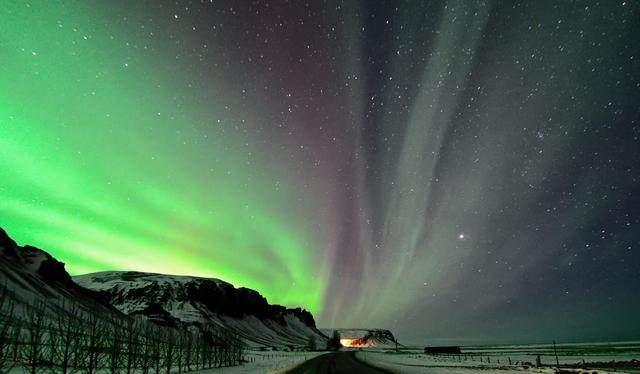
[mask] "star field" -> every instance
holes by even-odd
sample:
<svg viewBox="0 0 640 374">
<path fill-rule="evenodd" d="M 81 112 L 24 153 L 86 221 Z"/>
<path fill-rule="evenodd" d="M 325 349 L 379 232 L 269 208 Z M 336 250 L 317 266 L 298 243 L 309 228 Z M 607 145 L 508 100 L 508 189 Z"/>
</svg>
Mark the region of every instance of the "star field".
<svg viewBox="0 0 640 374">
<path fill-rule="evenodd" d="M 459 343 L 581 341 L 638 339 L 640 303 L 635 286 L 640 283 L 640 47 L 640 9 L 635 1 L 540 1 L 250 1 L 9 1 L 0 12 L 0 226 L 20 242 L 46 248 L 75 274 L 104 270 L 135 270 L 216 277 L 262 292 L 271 302 L 302 306 L 313 311 L 319 326 L 389 328 L 405 343 Z"/>
</svg>

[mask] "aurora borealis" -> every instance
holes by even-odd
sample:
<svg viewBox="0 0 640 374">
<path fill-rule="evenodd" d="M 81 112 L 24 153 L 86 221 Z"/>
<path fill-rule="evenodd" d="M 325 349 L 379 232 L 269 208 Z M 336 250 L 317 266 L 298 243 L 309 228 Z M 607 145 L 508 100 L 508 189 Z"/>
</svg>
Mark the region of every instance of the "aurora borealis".
<svg viewBox="0 0 640 374">
<path fill-rule="evenodd" d="M 640 303 L 636 288 L 640 281 L 640 50 L 640 10 L 637 2 L 377 1 L 37 1 L 8 0 L 0 8 L 0 226 L 21 243 L 41 247 L 64 262 L 72 274 L 106 270 L 131 270 L 216 277 L 256 290 L 275 303 L 309 308 L 320 326 L 391 329 L 403 342 L 533 342 L 637 339 L 640 335 Z"/>
</svg>

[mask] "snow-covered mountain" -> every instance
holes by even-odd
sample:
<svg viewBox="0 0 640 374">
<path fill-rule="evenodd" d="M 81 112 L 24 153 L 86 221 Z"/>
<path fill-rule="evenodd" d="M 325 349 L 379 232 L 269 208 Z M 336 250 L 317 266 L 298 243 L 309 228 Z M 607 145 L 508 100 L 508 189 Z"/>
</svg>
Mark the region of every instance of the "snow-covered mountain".
<svg viewBox="0 0 640 374">
<path fill-rule="evenodd" d="M 109 305 L 99 294 L 79 286 L 72 279 L 65 269 L 65 265 L 43 250 L 30 246 L 18 246 L 15 241 L 10 238 L 4 230 L 0 228 L 0 282 L 2 286 L 6 287 L 27 303 L 38 301 L 53 304 L 61 303 L 67 300 L 72 300 L 81 304 L 90 304 L 120 314 L 117 310 Z"/>
<path fill-rule="evenodd" d="M 279 348 L 307 346 L 313 336 L 318 347 L 324 347 L 327 339 L 315 326 L 313 316 L 308 312 L 299 308 L 290 309 L 277 305 L 271 305 L 256 291 L 245 288 L 237 288 L 226 282 L 215 279 L 130 272 L 107 272 L 84 275 L 72 278 L 65 269 L 65 265 L 43 250 L 30 246 L 19 246 L 0 227 L 0 285 L 7 288 L 26 303 L 42 302 L 54 308 L 64 303 L 73 302 L 86 306 L 85 310 L 93 310 L 97 307 L 104 311 L 118 314 L 143 315 L 157 323 L 173 325 L 181 324 L 208 327 L 218 326 L 228 329 L 241 338 L 251 347 L 275 347 Z"/>
<path fill-rule="evenodd" d="M 105 295 L 111 304 L 123 313 L 131 315 L 141 314 L 161 324 L 171 325 L 178 323 L 197 326 L 208 325 L 219 326 L 229 329 L 242 338 L 248 345 L 256 347 L 294 347 L 307 346 L 312 336 L 320 347 L 328 340 L 315 326 L 313 316 L 308 312 L 299 308 L 290 309 L 277 305 L 271 305 L 256 291 L 245 288 L 237 288 L 226 282 L 216 279 L 135 272 L 100 272 L 73 277 L 74 281 L 82 286 Z"/>
</svg>

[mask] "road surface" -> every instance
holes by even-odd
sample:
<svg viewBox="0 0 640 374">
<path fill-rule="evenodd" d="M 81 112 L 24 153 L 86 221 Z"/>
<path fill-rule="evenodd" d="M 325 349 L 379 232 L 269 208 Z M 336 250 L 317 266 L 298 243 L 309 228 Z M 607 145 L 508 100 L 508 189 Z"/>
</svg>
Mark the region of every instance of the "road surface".
<svg viewBox="0 0 640 374">
<path fill-rule="evenodd" d="M 338 374 L 340 373 L 385 374 L 389 372 L 380 369 L 374 368 L 357 360 L 354 356 L 356 352 L 336 352 L 325 354 L 314 358 L 305 362 L 299 366 L 288 372 L 294 374 Z"/>
</svg>

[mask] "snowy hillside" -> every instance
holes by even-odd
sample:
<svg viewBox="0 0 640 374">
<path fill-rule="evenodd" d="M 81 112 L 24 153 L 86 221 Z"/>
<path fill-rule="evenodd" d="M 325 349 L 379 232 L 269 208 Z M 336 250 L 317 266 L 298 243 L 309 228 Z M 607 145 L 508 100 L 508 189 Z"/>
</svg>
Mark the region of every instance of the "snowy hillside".
<svg viewBox="0 0 640 374">
<path fill-rule="evenodd" d="M 29 246 L 19 246 L 0 228 L 0 283 L 26 302 L 44 302 L 54 306 L 64 302 L 75 302 L 93 307 L 97 306 L 117 314 L 143 315 L 157 323 L 167 325 L 185 324 L 205 327 L 209 325 L 226 327 L 252 347 L 271 347 L 282 348 L 307 346 L 311 337 L 315 338 L 318 347 L 325 347 L 327 339 L 315 326 L 313 316 L 308 312 L 299 308 L 290 309 L 277 305 L 271 305 L 256 291 L 245 288 L 237 288 L 222 280 L 183 276 L 175 276 L 129 272 L 107 272 L 84 275 L 72 278 L 65 269 L 64 264 L 43 250 Z"/>
<path fill-rule="evenodd" d="M 0 228 L 0 373 L 19 372 L 41 373 L 81 372 L 94 373 L 149 372 L 152 365 L 158 371 L 161 366 L 164 372 L 190 371 L 194 368 L 209 368 L 239 365 L 244 362 L 245 344 L 230 331 L 205 326 L 201 329 L 193 328 L 174 328 L 158 325 L 143 318 L 131 318 L 110 305 L 104 294 L 84 288 L 74 282 L 61 263 L 46 252 L 34 247 L 18 245 Z"/>
<path fill-rule="evenodd" d="M 119 313 L 114 309 L 98 294 L 77 285 L 66 271 L 63 263 L 57 260 L 43 250 L 30 246 L 18 246 L 7 234 L 4 230 L 0 228 L 0 284 L 14 291 L 17 296 L 28 302 L 37 300 L 42 302 L 59 303 L 65 300 L 73 301 L 94 306 L 98 305 L 115 313 Z"/>
<path fill-rule="evenodd" d="M 324 347 L 327 339 L 316 327 L 311 313 L 301 309 L 288 309 L 282 306 L 268 304 L 267 300 L 256 291 L 245 288 L 236 288 L 231 284 L 217 279 L 132 272 L 102 272 L 73 277 L 74 281 L 80 285 L 104 295 L 114 307 L 126 314 L 133 315 L 144 315 L 160 324 L 171 325 L 181 323 L 197 326 L 214 325 L 228 328 L 243 339 L 251 347 L 298 347 L 307 346 L 310 338 L 314 337 L 319 347 Z"/>
</svg>

